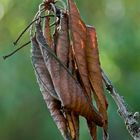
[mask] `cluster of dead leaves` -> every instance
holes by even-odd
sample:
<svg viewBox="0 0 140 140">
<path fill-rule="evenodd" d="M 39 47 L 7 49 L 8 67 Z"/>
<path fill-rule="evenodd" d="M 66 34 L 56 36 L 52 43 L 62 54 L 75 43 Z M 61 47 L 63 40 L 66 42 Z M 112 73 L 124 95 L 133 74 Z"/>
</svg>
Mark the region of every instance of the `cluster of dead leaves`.
<svg viewBox="0 0 140 140">
<path fill-rule="evenodd" d="M 68 8 L 64 9 L 57 6 L 55 0 L 45 0 L 43 3 L 44 8 L 40 8 L 40 10 L 37 14 L 36 18 L 39 18 L 35 24 L 35 33 L 31 36 L 32 50 L 32 62 L 35 71 L 36 77 L 45 101 L 50 112 L 58 128 L 61 132 L 65 140 L 79 140 L 79 116 L 83 116 L 87 121 L 88 126 L 92 139 L 96 140 L 97 138 L 96 132 L 97 126 L 103 127 L 104 139 L 107 140 L 107 127 L 108 123 L 107 112 L 107 102 L 103 92 L 103 86 L 97 44 L 96 32 L 94 27 L 86 25 L 82 20 L 76 5 L 73 0 L 68 0 Z M 40 15 L 44 12 L 51 13 L 55 15 L 54 33 L 52 33 L 52 27 L 50 25 L 52 17 L 47 16 L 43 20 Z M 95 98 L 97 108 L 93 105 L 92 98 Z"/>
</svg>

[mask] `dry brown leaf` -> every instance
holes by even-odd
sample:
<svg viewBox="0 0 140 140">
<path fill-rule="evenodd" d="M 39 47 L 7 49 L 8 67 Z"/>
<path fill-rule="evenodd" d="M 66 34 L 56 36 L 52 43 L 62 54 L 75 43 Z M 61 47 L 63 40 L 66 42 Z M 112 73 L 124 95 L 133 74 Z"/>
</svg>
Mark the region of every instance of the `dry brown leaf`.
<svg viewBox="0 0 140 140">
<path fill-rule="evenodd" d="M 75 139 L 75 134 L 76 136 L 74 126 L 70 112 L 65 111 L 66 117 L 68 124 L 69 129 L 72 139 L 72 140 Z"/>
<path fill-rule="evenodd" d="M 36 24 L 37 38 L 40 47 L 42 51 L 42 56 L 43 54 L 45 64 L 50 74 L 56 91 L 61 101 L 62 105 L 65 108 L 76 113 L 85 117 L 86 119 L 94 121 L 97 125 L 102 126 L 102 118 L 98 113 L 96 109 L 89 103 L 83 92 L 82 88 L 71 75 L 67 70 L 67 67 L 65 70 L 65 67 L 59 61 L 53 53 L 53 52 L 46 42 L 41 30 L 41 26 L 38 24 Z M 67 91 L 69 92 L 64 92 Z"/>
<path fill-rule="evenodd" d="M 95 140 L 97 139 L 97 132 L 96 134 L 97 125 L 103 127 L 104 131 L 104 140 L 107 140 L 107 125 L 108 127 L 107 108 L 108 104 L 104 95 L 103 90 L 102 78 L 99 59 L 99 55 L 97 45 L 96 30 L 92 27 L 86 26 L 82 20 L 80 14 L 76 5 L 73 0 L 68 0 L 68 4 L 69 8 L 68 12 L 60 7 L 55 5 L 57 1 L 51 0 L 45 0 L 39 6 L 39 10 L 36 15 L 33 21 L 22 33 L 15 43 L 16 43 L 29 27 L 32 26 L 35 23 L 35 31 L 31 32 L 35 34 L 35 36 L 31 38 L 32 48 L 32 62 L 38 83 L 43 96 L 45 101 L 52 116 L 63 136 L 67 140 L 79 140 L 79 115 L 80 115 L 86 118 L 92 139 Z M 55 31 L 53 38 L 52 37 L 49 23 L 51 15 L 45 16 L 41 16 L 44 11 L 50 13 L 55 13 Z M 98 112 L 92 103 L 92 91 L 96 101 L 97 107 L 99 111 Z M 44 30 L 41 26 L 43 17 L 45 19 L 45 23 Z M 20 49 L 18 49 L 13 53 L 3 58 L 6 58 Z M 61 27 L 59 31 L 58 29 L 59 25 Z M 67 13 L 62 13 L 65 11 Z M 26 45 L 30 43 L 26 43 Z"/>
<path fill-rule="evenodd" d="M 72 139 L 73 140 L 79 140 L 79 115 L 76 115 L 74 112 L 70 111 L 71 112 L 65 111 L 66 117 L 68 124 L 68 125 Z"/>
<path fill-rule="evenodd" d="M 97 104 L 98 107 L 101 114 L 102 114 L 104 121 L 104 128 L 106 132 L 107 130 L 107 121 L 108 123 L 107 114 L 107 103 L 104 93 L 103 89 L 103 85 L 101 71 L 99 59 L 99 54 L 97 44 L 97 40 L 95 28 L 88 26 L 87 29 L 87 40 L 88 44 L 86 48 L 86 55 L 88 67 L 89 77 L 92 87 L 94 91 L 95 97 Z"/>
<path fill-rule="evenodd" d="M 52 40 L 50 26 L 50 17 L 46 16 L 48 17 L 45 17 L 44 26 L 44 32 L 43 33 L 45 38 L 48 43 L 49 46 L 53 45 L 52 44 Z"/>
<path fill-rule="evenodd" d="M 75 132 L 75 138 L 72 140 L 79 140 L 79 115 L 78 115 L 71 111 L 71 120 L 73 124 Z M 68 68 L 72 73 L 75 78 L 76 78 L 75 67 L 73 57 L 72 51 L 72 47 L 70 45 L 69 48 L 69 57 L 68 55 L 69 59 L 68 63 L 69 61 Z"/>
<path fill-rule="evenodd" d="M 63 64 L 67 67 L 68 63 L 68 58 L 70 43 L 69 37 L 68 24 L 68 18 L 66 13 L 62 13 L 61 15 L 60 24 L 60 28 L 59 26 L 60 30 L 59 29 L 58 33 L 56 48 L 56 54 L 57 56 Z"/>
<path fill-rule="evenodd" d="M 57 33 L 57 37 L 56 52 L 57 56 L 63 64 L 67 67 L 67 66 L 69 62 L 69 54 L 70 42 L 69 37 L 68 20 L 68 15 L 66 13 L 62 13 L 61 16 L 59 28 L 60 30 L 55 32 L 59 32 Z M 66 117 L 68 124 L 70 132 L 72 139 L 73 140 L 77 140 L 78 136 L 77 137 L 77 132 L 75 132 L 79 129 L 76 127 L 80 127 L 76 124 L 78 124 L 77 120 L 79 119 L 74 119 L 78 116 L 76 115 L 75 117 L 75 114 L 70 111 L 65 111 Z M 66 93 L 69 91 L 65 91 Z"/>
<path fill-rule="evenodd" d="M 40 72 L 38 74 L 39 77 L 40 75 L 40 78 L 42 82 L 42 83 L 46 89 L 50 93 L 52 97 L 58 100 L 59 100 L 59 98 L 56 92 L 53 84 L 49 73 L 45 66 L 45 65 L 40 49 L 35 37 L 34 37 L 31 39 L 32 47 L 31 51 L 32 55 L 32 63 L 34 67 L 34 69 L 36 72 Z"/>
<path fill-rule="evenodd" d="M 79 115 L 78 115 L 73 112 L 71 112 L 71 115 L 72 121 L 74 125 L 74 129 L 76 134 L 74 140 L 79 140 Z"/>
<path fill-rule="evenodd" d="M 82 20 L 81 18 L 78 10 L 75 3 L 74 4 L 73 0 L 68 0 L 69 8 L 69 22 L 70 28 L 72 39 L 73 46 L 75 55 L 76 61 L 78 68 L 82 81 L 83 84 L 85 88 L 86 92 L 85 94 L 88 95 L 89 99 L 89 102 L 92 102 L 91 91 L 91 87 L 89 82 L 88 71 L 86 59 L 86 55 L 87 35 L 87 29 L 85 24 Z M 88 121 L 88 125 L 92 139 L 96 140 L 96 124 Z"/>
<path fill-rule="evenodd" d="M 97 127 L 95 123 L 93 122 L 87 122 L 88 124 L 89 129 L 91 137 L 92 137 L 92 140 L 97 140 Z"/>
<path fill-rule="evenodd" d="M 73 0 L 68 0 L 69 10 L 69 24 L 70 32 L 72 40 L 73 49 L 75 54 L 76 61 L 82 82 L 82 84 L 84 87 L 86 91 L 86 95 L 89 99 L 91 103 L 91 90 L 89 82 L 87 67 L 86 58 L 85 50 L 86 46 L 86 34 L 87 30 L 85 25 L 81 18 L 78 10 Z"/>
<path fill-rule="evenodd" d="M 34 36 L 31 40 L 32 46 L 32 62 L 35 72 L 36 77 L 45 101 L 50 112 L 52 117 L 54 120 L 58 128 L 61 132 L 65 139 L 67 139 L 71 140 L 71 138 L 67 128 L 67 125 L 66 120 L 63 114 L 62 115 L 61 106 L 61 102 L 58 100 L 57 99 L 58 97 L 54 89 L 53 83 L 52 82 L 50 78 L 50 76 L 46 68 L 43 57 L 42 56 L 40 49 L 35 37 Z M 55 96 L 57 97 L 54 97 Z"/>
</svg>

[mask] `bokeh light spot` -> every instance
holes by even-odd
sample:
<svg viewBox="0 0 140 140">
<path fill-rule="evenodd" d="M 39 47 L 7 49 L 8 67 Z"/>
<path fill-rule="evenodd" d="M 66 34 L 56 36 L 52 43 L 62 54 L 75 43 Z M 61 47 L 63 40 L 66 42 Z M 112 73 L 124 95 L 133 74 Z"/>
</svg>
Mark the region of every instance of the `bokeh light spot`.
<svg viewBox="0 0 140 140">
<path fill-rule="evenodd" d="M 105 8 L 105 12 L 106 16 L 115 21 L 117 21 L 121 19 L 125 16 L 125 8 L 123 3 L 122 0 L 106 0 Z"/>
</svg>

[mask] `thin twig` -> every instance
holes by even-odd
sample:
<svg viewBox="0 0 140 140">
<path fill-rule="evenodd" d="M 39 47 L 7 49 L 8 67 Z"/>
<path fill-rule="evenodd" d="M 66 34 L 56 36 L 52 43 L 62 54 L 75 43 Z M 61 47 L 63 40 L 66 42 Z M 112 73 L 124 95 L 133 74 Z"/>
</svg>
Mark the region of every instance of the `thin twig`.
<svg viewBox="0 0 140 140">
<path fill-rule="evenodd" d="M 16 40 L 17 41 L 13 42 L 14 45 L 18 45 L 17 44 L 20 39 L 24 34 L 30 27 L 30 26 L 38 20 L 40 19 L 38 18 L 36 19 L 35 19 L 24 29 Z M 54 17 L 54 15 L 48 15 L 44 16 L 39 17 L 41 18 L 50 17 Z"/>
<path fill-rule="evenodd" d="M 127 129 L 130 134 L 134 140 L 140 140 L 140 125 L 138 121 L 140 116 L 139 117 L 139 113 L 137 112 L 134 113 L 130 112 L 129 111 L 125 101 L 123 97 L 120 96 L 112 84 L 112 83 L 102 69 L 102 74 L 103 80 L 107 90 L 108 90 L 110 94 L 114 100 L 118 107 L 118 111 L 120 115 L 123 119 L 125 123 Z"/>
<path fill-rule="evenodd" d="M 31 41 L 30 41 L 26 43 L 22 45 L 22 46 L 15 50 L 11 53 L 5 56 L 3 56 L 3 58 L 4 60 L 13 55 L 18 51 L 22 49 L 24 47 L 31 43 Z"/>
</svg>

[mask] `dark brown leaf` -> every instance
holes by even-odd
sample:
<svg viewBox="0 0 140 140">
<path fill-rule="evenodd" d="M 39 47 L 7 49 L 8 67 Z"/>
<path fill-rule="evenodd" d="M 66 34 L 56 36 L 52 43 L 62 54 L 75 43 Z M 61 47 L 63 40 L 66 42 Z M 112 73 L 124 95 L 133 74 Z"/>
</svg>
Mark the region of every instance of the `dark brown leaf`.
<svg viewBox="0 0 140 140">
<path fill-rule="evenodd" d="M 58 32 L 58 37 L 56 47 L 56 54 L 57 56 L 64 65 L 67 66 L 68 62 L 68 56 L 70 45 L 69 35 L 68 26 L 68 18 L 66 13 L 62 13 L 61 15 L 60 24 L 60 28 L 59 26 L 60 30 Z"/>
<path fill-rule="evenodd" d="M 61 16 L 59 28 L 60 30 L 55 32 L 59 32 L 57 33 L 57 37 L 56 52 L 57 56 L 63 64 L 67 67 L 68 67 L 68 64 L 70 60 L 69 59 L 69 51 L 71 46 L 70 45 L 69 35 L 68 22 L 68 15 L 66 13 L 62 13 Z M 73 140 L 78 140 L 78 135 L 76 134 L 78 134 L 77 130 L 79 130 L 79 124 L 78 126 L 79 122 L 78 124 L 79 120 L 79 117 L 73 113 L 71 112 L 73 111 L 65 111 L 66 117 L 68 124 L 70 132 L 72 139 Z M 70 91 L 65 91 L 66 93 Z"/>
<path fill-rule="evenodd" d="M 69 8 L 69 22 L 70 28 L 72 39 L 73 46 L 75 55 L 76 61 L 80 75 L 83 85 L 84 86 L 86 91 L 85 94 L 88 97 L 89 103 L 90 101 L 92 105 L 91 87 L 91 86 L 89 82 L 88 70 L 87 66 L 86 55 L 87 37 L 87 29 L 85 24 L 82 20 L 78 10 L 75 3 L 74 4 L 73 0 L 68 0 Z M 96 124 L 91 122 L 87 121 L 90 132 L 92 139 L 96 140 Z"/>
<path fill-rule="evenodd" d="M 75 54 L 74 57 L 75 55 L 76 62 L 80 75 L 82 81 L 82 85 L 84 86 L 86 93 L 85 91 L 85 95 L 89 98 L 90 103 L 91 101 L 91 90 L 89 82 L 87 67 L 86 58 L 85 50 L 86 46 L 86 37 L 87 29 L 84 23 L 81 18 L 78 10 L 73 0 L 68 0 L 69 10 L 69 24 L 70 32 L 72 40 L 73 49 Z"/>
<path fill-rule="evenodd" d="M 99 54 L 97 44 L 97 40 L 95 28 L 91 27 L 88 26 L 87 29 L 87 34 L 88 32 L 87 38 L 88 46 L 87 44 L 86 51 L 86 55 L 88 67 L 89 77 L 91 85 L 94 91 L 93 94 L 94 92 L 95 99 L 97 103 L 97 105 L 101 114 L 102 114 L 104 121 L 104 128 L 106 132 L 107 130 L 107 110 L 106 112 L 107 108 L 107 103 L 104 93 L 103 89 L 103 85 L 101 71 L 99 59 Z"/>
<path fill-rule="evenodd" d="M 102 119 L 101 117 L 92 105 L 88 101 L 84 94 L 82 90 L 82 88 L 71 75 L 70 72 L 69 73 L 66 67 L 62 65 L 61 61 L 58 60 L 51 49 L 52 48 L 49 48 L 47 43 L 46 42 L 41 30 L 41 27 L 38 23 L 36 26 L 37 35 L 37 39 L 39 43 L 39 45 L 42 51 L 42 56 L 43 54 L 45 64 L 48 69 L 49 72 L 55 88 L 55 90 L 57 93 L 61 101 L 62 105 L 65 108 L 78 114 L 83 116 L 89 120 L 90 120 L 94 121 L 97 125 L 102 126 Z M 68 91 L 67 93 L 64 91 Z"/>
<path fill-rule="evenodd" d="M 62 115 L 61 106 L 61 102 L 57 99 L 58 97 L 54 89 L 53 83 L 52 82 L 50 78 L 50 76 L 46 68 L 43 57 L 42 56 L 40 49 L 35 37 L 34 36 L 31 40 L 32 44 L 32 62 L 35 72 L 38 83 L 43 96 L 49 110 L 51 114 L 51 115 L 55 122 L 58 128 L 61 132 L 65 139 L 70 140 L 71 140 L 71 138 L 67 128 L 67 123 L 65 118 L 63 114 Z"/>
<path fill-rule="evenodd" d="M 48 43 L 48 44 L 51 48 L 52 42 L 52 40 L 50 26 L 50 17 L 45 17 L 44 26 L 44 32 L 43 33 L 45 38 Z"/>
</svg>

